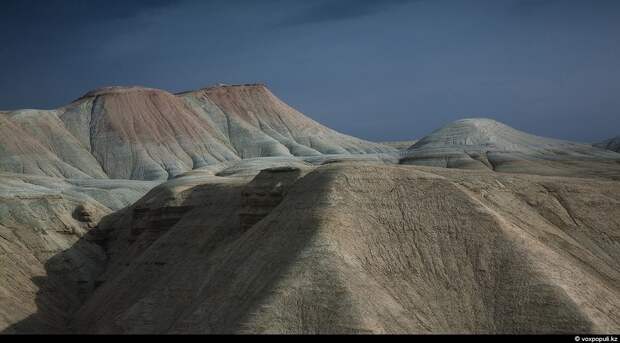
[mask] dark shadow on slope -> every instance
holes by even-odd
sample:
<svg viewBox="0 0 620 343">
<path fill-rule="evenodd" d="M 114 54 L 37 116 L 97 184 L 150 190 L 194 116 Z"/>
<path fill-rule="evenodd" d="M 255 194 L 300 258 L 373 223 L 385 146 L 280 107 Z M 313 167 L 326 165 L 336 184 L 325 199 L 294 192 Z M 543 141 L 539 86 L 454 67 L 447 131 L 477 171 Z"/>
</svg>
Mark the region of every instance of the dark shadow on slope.
<svg viewBox="0 0 620 343">
<path fill-rule="evenodd" d="M 177 302 L 184 305 L 168 326 L 156 327 L 150 333 L 237 333 L 252 329 L 247 326 L 270 297 L 279 297 L 289 310 L 293 309 L 295 313 L 285 313 L 296 317 L 296 326 L 287 328 L 292 332 L 315 333 L 354 333 L 356 324 L 351 322 L 348 313 L 353 310 L 338 273 L 322 260 L 322 255 L 305 256 L 304 250 L 309 247 L 322 224 L 321 210 L 330 204 L 329 196 L 332 191 L 328 172 L 315 171 L 297 181 L 283 201 L 269 214 L 245 231 L 238 219 L 230 220 L 236 227 L 214 227 L 212 235 L 215 239 L 184 257 L 202 256 L 200 273 L 190 277 L 204 281 L 202 289 L 187 299 L 178 294 Z M 502 297 L 499 301 L 487 304 L 497 315 L 492 326 L 499 332 L 536 332 L 544 325 L 539 314 L 551 317 L 555 315 L 561 318 L 555 324 L 553 332 L 590 332 L 593 326 L 567 295 L 560 288 L 544 284 L 526 290 L 528 295 L 524 303 L 522 283 L 526 279 L 535 280 L 539 278 L 529 272 L 527 258 L 515 252 L 504 256 L 500 272 L 511 276 L 501 280 L 495 293 Z M 52 258 L 46 265 L 48 277 L 34 280 L 42 288 L 37 297 L 38 312 L 8 328 L 2 333 L 72 333 L 69 323 L 73 314 L 97 285 L 97 273 L 85 274 L 78 269 L 57 268 L 85 251 L 104 249 L 107 233 L 95 228 L 68 250 Z M 320 288 L 295 289 L 302 294 L 286 298 L 281 294 L 274 292 L 283 278 L 297 271 L 296 264 L 303 260 L 306 266 L 315 264 L 308 275 L 311 285 L 322 284 Z M 143 254 L 161 238 L 174 231 L 176 222 L 171 221 L 157 230 L 157 235 L 148 237 L 148 244 L 140 247 Z M 114 222 L 127 212 L 121 211 L 104 218 L 99 227 L 114 227 Z M 333 292 L 326 294 L 321 291 L 327 284 L 333 284 Z M 206 186 L 195 186 L 190 192 L 205 191 Z M 156 273 L 151 281 L 162 281 Z M 240 192 L 240 187 L 232 187 L 229 191 Z M 189 207 L 196 204 L 183 202 L 181 206 Z M 161 266 L 169 271 L 176 266 Z M 186 214 L 191 215 L 202 212 L 193 211 Z M 523 323 L 522 318 L 531 318 Z M 117 293 L 115 289 L 105 291 Z"/>
<path fill-rule="evenodd" d="M 516 234 L 506 231 L 506 225 L 500 214 L 496 213 L 479 198 L 469 191 L 457 186 L 462 193 L 473 200 L 473 204 L 480 204 L 487 214 L 478 216 L 481 223 L 485 217 L 497 226 L 499 234 L 487 248 L 495 254 L 491 262 L 479 263 L 485 259 L 478 260 L 476 283 L 480 286 L 483 300 L 489 320 L 488 333 L 511 334 L 575 334 L 592 333 L 595 328 L 591 318 L 562 287 L 563 281 L 555 279 L 552 273 L 541 268 L 541 262 L 534 259 L 544 258 L 544 254 L 536 252 L 536 247 L 528 247 L 529 241 L 519 239 L 519 235 L 530 235 L 527 230 L 515 225 L 514 229 L 525 231 Z M 491 270 L 492 278 L 487 277 Z M 544 247 L 553 250 L 550 246 Z M 522 215 L 528 216 L 527 212 Z"/>
<path fill-rule="evenodd" d="M 114 275 L 105 274 L 109 278 L 91 298 L 84 308 L 91 306 L 93 311 L 88 310 L 85 321 L 76 317 L 75 328 L 78 332 L 122 333 L 127 331 L 145 333 L 169 332 L 172 325 L 190 308 L 204 298 L 196 293 L 201 287 L 201 283 L 206 282 L 209 289 L 215 288 L 219 291 L 234 287 L 234 282 L 223 276 L 234 270 L 235 263 L 228 263 L 222 259 L 237 259 L 235 248 L 239 241 L 249 242 L 251 247 L 238 255 L 242 256 L 256 248 L 252 241 L 263 241 L 263 233 L 255 231 L 253 227 L 243 227 L 240 217 L 248 214 L 248 208 L 242 208 L 241 196 L 245 186 L 227 186 L 216 184 L 196 185 L 185 191 L 190 194 L 183 202 L 172 207 L 168 207 L 148 208 L 145 202 L 138 202 L 126 213 L 118 215 L 133 217 L 130 227 L 117 228 L 110 236 L 111 244 L 111 253 L 118 252 L 116 245 L 129 252 L 120 259 L 112 260 L 116 265 L 110 267 Z M 148 296 L 151 291 L 157 291 L 163 282 L 166 287 L 194 288 L 192 293 L 180 292 L 165 293 L 172 299 L 155 299 L 158 314 L 167 319 L 154 325 L 140 325 L 140 317 L 129 320 L 139 326 L 116 325 L 112 320 L 100 320 L 100 316 L 105 316 L 108 309 L 116 313 L 122 313 L 130 307 Z M 211 330 L 196 328 L 186 332 L 231 332 L 227 328 L 233 327 L 238 318 L 246 315 L 243 304 L 237 305 L 239 301 L 252 303 L 259 298 L 249 294 L 240 299 L 238 293 L 233 292 L 233 300 L 221 303 L 214 302 L 214 306 L 222 306 L 222 310 L 216 313 L 226 320 Z M 297 245 L 284 242 L 265 250 L 274 251 L 281 259 L 273 265 L 278 272 L 296 257 Z M 298 235 L 296 240 L 300 248 L 304 246 L 312 233 Z M 181 277 L 184 281 L 178 285 L 167 284 L 166 277 Z M 276 169 L 272 173 L 282 175 L 273 182 L 278 185 L 289 171 Z M 235 204 L 231 210 L 221 211 L 231 200 Z M 171 196 L 164 189 L 164 193 L 157 194 L 158 199 Z M 272 190 L 263 196 L 271 200 L 274 195 Z M 140 292 L 123 289 L 129 287 L 139 287 Z M 264 236 L 284 238 L 285 234 Z M 255 214 L 264 213 L 265 208 L 260 208 Z M 191 270 L 190 275 L 184 275 L 184 270 Z M 258 193 L 267 191 L 259 186 Z M 287 249 L 283 254 L 280 250 L 281 246 Z M 185 243 L 186 248 L 175 248 Z M 106 303 L 99 303 L 99 299 L 105 299 Z M 205 220 L 216 217 L 215 221 Z"/>
<path fill-rule="evenodd" d="M 105 234 L 98 228 L 118 217 L 118 212 L 102 218 L 98 226 L 89 231 L 70 248 L 57 254 L 49 259 L 45 264 L 46 276 L 33 278 L 31 282 L 39 288 L 35 300 L 37 308 L 37 312 L 18 322 L 6 328 L 1 334 L 64 334 L 72 332 L 69 324 L 73 314 L 97 287 L 97 276 L 104 271 L 106 261 L 105 252 L 103 248 Z M 83 208 L 77 207 L 72 215 L 84 216 Z"/>
<path fill-rule="evenodd" d="M 331 195 L 339 190 L 334 189 L 330 179 L 323 173 L 315 171 L 301 180 L 291 189 L 290 196 L 269 215 L 255 225 L 229 246 L 216 267 L 208 271 L 206 278 L 212 280 L 196 298 L 197 303 L 188 308 L 170 328 L 169 332 L 186 333 L 223 333 L 264 332 L 290 333 L 359 333 L 362 326 L 355 322 L 354 307 L 345 286 L 346 280 L 340 280 L 341 275 L 327 262 L 331 255 L 313 244 L 313 239 L 322 225 L 322 207 L 329 205 Z M 506 255 L 499 256 L 498 288 L 488 290 L 501 298 L 487 304 L 492 312 L 488 328 L 490 333 L 550 333 L 591 332 L 593 328 L 591 321 L 564 291 L 531 270 L 527 257 L 516 252 L 507 241 Z M 301 287 L 288 286 L 285 290 L 280 288 L 280 281 L 292 279 L 305 280 L 309 284 Z M 272 318 L 282 305 L 281 317 Z M 310 195 L 309 199 L 301 201 L 303 194 Z M 268 320 L 260 317 L 267 314 L 271 316 Z M 433 332 L 443 332 L 438 326 Z M 532 284 L 524 287 L 524 282 Z"/>
<path fill-rule="evenodd" d="M 499 260 L 498 283 L 495 289 L 490 290 L 495 297 L 492 309 L 494 316 L 493 321 L 494 333 L 509 334 L 575 334 L 592 333 L 594 329 L 593 323 L 574 300 L 560 286 L 534 270 L 533 263 L 529 260 L 533 258 L 520 253 L 515 247 L 505 246 L 506 255 Z M 509 246 L 513 242 L 506 242 Z"/>
<path fill-rule="evenodd" d="M 50 258 L 45 265 L 47 276 L 35 278 L 33 282 L 39 289 L 36 298 L 37 312 L 5 329 L 1 334 L 20 334 L 45 333 L 58 334 L 75 332 L 84 329 L 71 327 L 74 314 L 101 284 L 99 277 L 104 272 L 107 262 L 105 253 L 110 240 L 130 238 L 129 245 L 144 253 L 171 229 L 194 204 L 184 203 L 177 208 L 184 208 L 183 213 L 176 213 L 176 208 L 155 209 L 150 212 L 138 207 L 137 204 L 103 218 L 97 227 L 91 230 L 70 248 Z M 310 240 L 318 223 L 305 222 L 300 232 L 278 232 L 284 227 L 278 226 L 267 228 L 260 223 L 244 229 L 236 218 L 234 228 L 225 228 L 225 232 L 216 233 L 223 247 L 215 246 L 211 241 L 209 251 L 201 251 L 218 259 L 223 249 L 229 260 L 205 272 L 204 278 L 215 280 L 207 288 L 226 293 L 227 301 L 212 301 L 214 307 L 221 307 L 220 316 L 214 329 L 206 332 L 237 332 L 248 314 L 263 298 L 277 281 L 280 274 L 284 272 Z M 237 270 L 247 268 L 243 265 L 257 251 L 266 254 L 257 260 L 263 267 L 258 278 L 250 282 L 253 288 L 249 293 L 233 291 L 246 287 L 244 279 L 239 280 Z M 118 228 L 115 222 L 120 218 L 128 215 L 134 216 L 135 227 Z M 76 208 L 71 215 L 76 219 L 85 219 L 84 208 Z M 209 187 L 196 186 L 189 192 L 200 192 Z M 187 303 L 188 308 L 203 297 L 198 296 Z M 302 324 L 305 330 L 318 332 L 319 328 L 311 330 L 308 323 Z M 118 230 L 130 231 L 127 237 L 121 234 Z M 242 189 L 235 187 L 230 190 L 241 193 Z M 205 302 L 209 303 L 212 296 L 207 296 Z M 322 193 L 321 189 L 315 189 L 317 195 Z M 176 217 L 170 220 L 171 210 Z M 141 254 L 137 252 L 134 257 L 139 258 Z M 247 294 L 241 298 L 237 294 Z M 205 332 L 196 328 L 196 332 Z"/>
<path fill-rule="evenodd" d="M 311 270 L 307 277 L 323 284 L 331 284 L 334 291 L 329 294 L 316 294 L 320 290 L 309 288 L 291 290 L 307 294 L 290 295 L 286 299 L 283 295 L 274 293 L 279 283 L 299 262 L 316 256 L 302 256 L 304 249 L 310 245 L 314 236 L 321 225 L 319 211 L 326 201 L 326 197 L 329 193 L 328 186 L 320 173 L 312 172 L 296 182 L 282 203 L 273 209 L 271 213 L 251 227 L 225 249 L 222 255 L 216 252 L 210 260 L 214 262 L 214 268 L 208 271 L 204 277 L 211 281 L 196 297 L 197 302 L 187 309 L 179 319 L 168 329 L 172 332 L 185 333 L 234 333 L 263 331 L 274 327 L 247 327 L 248 322 L 253 320 L 255 315 L 267 298 L 274 296 L 281 302 L 292 301 L 297 302 L 291 308 L 298 310 L 297 318 L 286 318 L 287 322 L 292 323 L 297 319 L 297 325 L 287 333 L 347 333 L 360 332 L 353 329 L 354 325 L 346 325 L 347 320 L 343 314 L 349 311 L 348 301 L 345 296 L 336 274 L 319 259 L 314 261 L 315 268 Z M 208 313 L 202 313 L 201 309 L 208 309 Z M 308 301 L 316 296 L 316 301 Z"/>
</svg>

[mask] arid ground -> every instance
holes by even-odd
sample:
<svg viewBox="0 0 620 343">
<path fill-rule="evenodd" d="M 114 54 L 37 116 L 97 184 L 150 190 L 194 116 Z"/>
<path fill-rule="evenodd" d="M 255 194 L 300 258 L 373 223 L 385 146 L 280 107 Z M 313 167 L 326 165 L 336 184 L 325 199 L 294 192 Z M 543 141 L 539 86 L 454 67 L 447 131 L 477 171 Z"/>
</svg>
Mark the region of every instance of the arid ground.
<svg viewBox="0 0 620 343">
<path fill-rule="evenodd" d="M 180 94 L 139 87 L 118 87 L 95 90 L 60 109 L 0 112 L 0 333 L 618 333 L 620 328 L 620 157 L 617 138 L 593 145 L 544 138 L 522 132 L 487 118 L 462 119 L 412 142 L 374 143 L 341 134 L 314 121 L 282 102 L 262 84 L 217 86 Z"/>
</svg>

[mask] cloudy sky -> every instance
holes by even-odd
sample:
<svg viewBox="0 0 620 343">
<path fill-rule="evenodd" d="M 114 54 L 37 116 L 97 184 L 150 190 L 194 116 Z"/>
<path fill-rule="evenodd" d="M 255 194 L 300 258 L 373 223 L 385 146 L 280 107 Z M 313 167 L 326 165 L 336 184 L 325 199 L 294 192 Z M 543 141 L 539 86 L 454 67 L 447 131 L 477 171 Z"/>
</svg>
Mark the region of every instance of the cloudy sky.
<svg viewBox="0 0 620 343">
<path fill-rule="evenodd" d="M 3 0 L 0 15 L 0 109 L 53 108 L 67 103 L 91 89 L 111 85 L 142 85 L 176 92 L 221 83 L 264 82 L 285 101 L 315 119 L 342 132 L 373 140 L 402 140 L 420 137 L 451 121 L 466 117 L 491 117 L 522 130 L 546 136 L 583 141 L 595 141 L 620 134 L 620 0 L 198 0 Z"/>
</svg>

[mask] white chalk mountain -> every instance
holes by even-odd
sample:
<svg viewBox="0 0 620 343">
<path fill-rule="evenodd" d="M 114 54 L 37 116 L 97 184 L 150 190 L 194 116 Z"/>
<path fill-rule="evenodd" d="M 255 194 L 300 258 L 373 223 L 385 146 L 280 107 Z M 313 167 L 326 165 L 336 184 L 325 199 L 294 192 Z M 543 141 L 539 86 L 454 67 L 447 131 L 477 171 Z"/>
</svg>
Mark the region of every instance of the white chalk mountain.
<svg viewBox="0 0 620 343">
<path fill-rule="evenodd" d="M 402 154 L 401 163 L 463 169 L 488 169 L 501 172 L 513 172 L 554 175 L 565 175 L 576 168 L 587 169 L 606 169 L 607 164 L 615 170 L 620 154 L 586 144 L 542 137 L 523 132 L 491 119 L 479 118 L 471 118 L 457 121 L 449 124 L 424 137 Z"/>
<path fill-rule="evenodd" d="M 92 91 L 67 106 L 50 111 L 26 110 L 0 113 L 0 170 L 8 172 L 70 178 L 103 178 L 149 180 L 165 180 L 188 171 L 220 162 L 257 157 L 296 156 L 316 156 L 336 154 L 359 154 L 393 152 L 395 149 L 380 144 L 368 142 L 336 132 L 312 120 L 284 103 L 261 84 L 212 87 L 176 95 L 161 90 L 138 87 L 112 87 Z"/>
<path fill-rule="evenodd" d="M 107 88 L 90 92 L 66 107 L 49 111 L 26 110 L 0 113 L 0 333 L 586 333 L 609 334 L 620 330 L 620 287 L 620 154 L 599 147 L 533 136 L 488 119 L 466 119 L 451 124 L 423 138 L 405 151 L 343 135 L 316 123 L 280 101 L 262 85 L 216 86 L 175 95 L 159 90 L 135 87 Z"/>
</svg>

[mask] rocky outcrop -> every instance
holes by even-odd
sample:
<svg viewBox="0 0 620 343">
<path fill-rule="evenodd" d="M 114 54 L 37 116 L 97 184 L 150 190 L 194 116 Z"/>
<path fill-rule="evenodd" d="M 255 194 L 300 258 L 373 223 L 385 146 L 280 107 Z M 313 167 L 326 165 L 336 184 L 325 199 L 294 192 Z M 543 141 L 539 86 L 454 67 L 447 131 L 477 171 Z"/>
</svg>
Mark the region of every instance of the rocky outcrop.
<svg viewBox="0 0 620 343">
<path fill-rule="evenodd" d="M 167 231 L 174 225 L 188 212 L 192 210 L 192 206 L 172 206 L 170 207 L 162 207 L 154 209 L 144 208 L 134 208 L 133 211 L 133 223 L 132 223 L 129 242 L 133 242 L 137 240 L 138 237 L 142 236 L 142 238 L 150 242 L 154 241 Z"/>
<path fill-rule="evenodd" d="M 99 215 L 97 210 L 91 205 L 86 203 L 81 203 L 83 204 L 78 205 L 74 211 L 74 218 L 78 221 L 92 227 L 101 220 L 101 216 Z"/>
<path fill-rule="evenodd" d="M 617 182 L 590 179 L 532 176 L 409 166 L 394 166 L 344 161 L 322 165 L 299 177 L 295 168 L 264 171 L 255 177 L 196 175 L 178 178 L 156 188 L 134 206 L 103 226 L 110 225 L 109 260 L 100 285 L 72 318 L 71 325 L 77 332 L 96 333 L 523 333 L 616 332 L 620 326 L 616 314 L 620 306 L 617 285 L 620 275 L 617 244 L 620 195 Z M 175 223 L 153 241 L 128 242 L 131 232 L 149 218 L 173 218 Z M 182 206 L 193 208 L 187 212 L 175 209 Z"/>
<path fill-rule="evenodd" d="M 239 212 L 240 225 L 243 230 L 249 229 L 272 212 L 274 208 L 280 204 L 286 195 L 291 186 L 300 178 L 310 170 L 308 169 L 304 170 L 294 167 L 277 167 L 263 170 L 243 189 L 242 196 L 241 208 Z"/>
<path fill-rule="evenodd" d="M 100 221 L 112 213 L 136 201 L 156 184 L 150 182 L 85 179 L 81 180 L 61 179 L 29 175 L 0 173 L 0 297 L 0 330 L 4 333 L 65 333 L 69 331 L 68 323 L 72 315 L 97 286 L 96 278 L 104 270 L 107 259 L 105 251 L 101 243 L 106 237 L 100 234 L 98 227 Z"/>
</svg>

